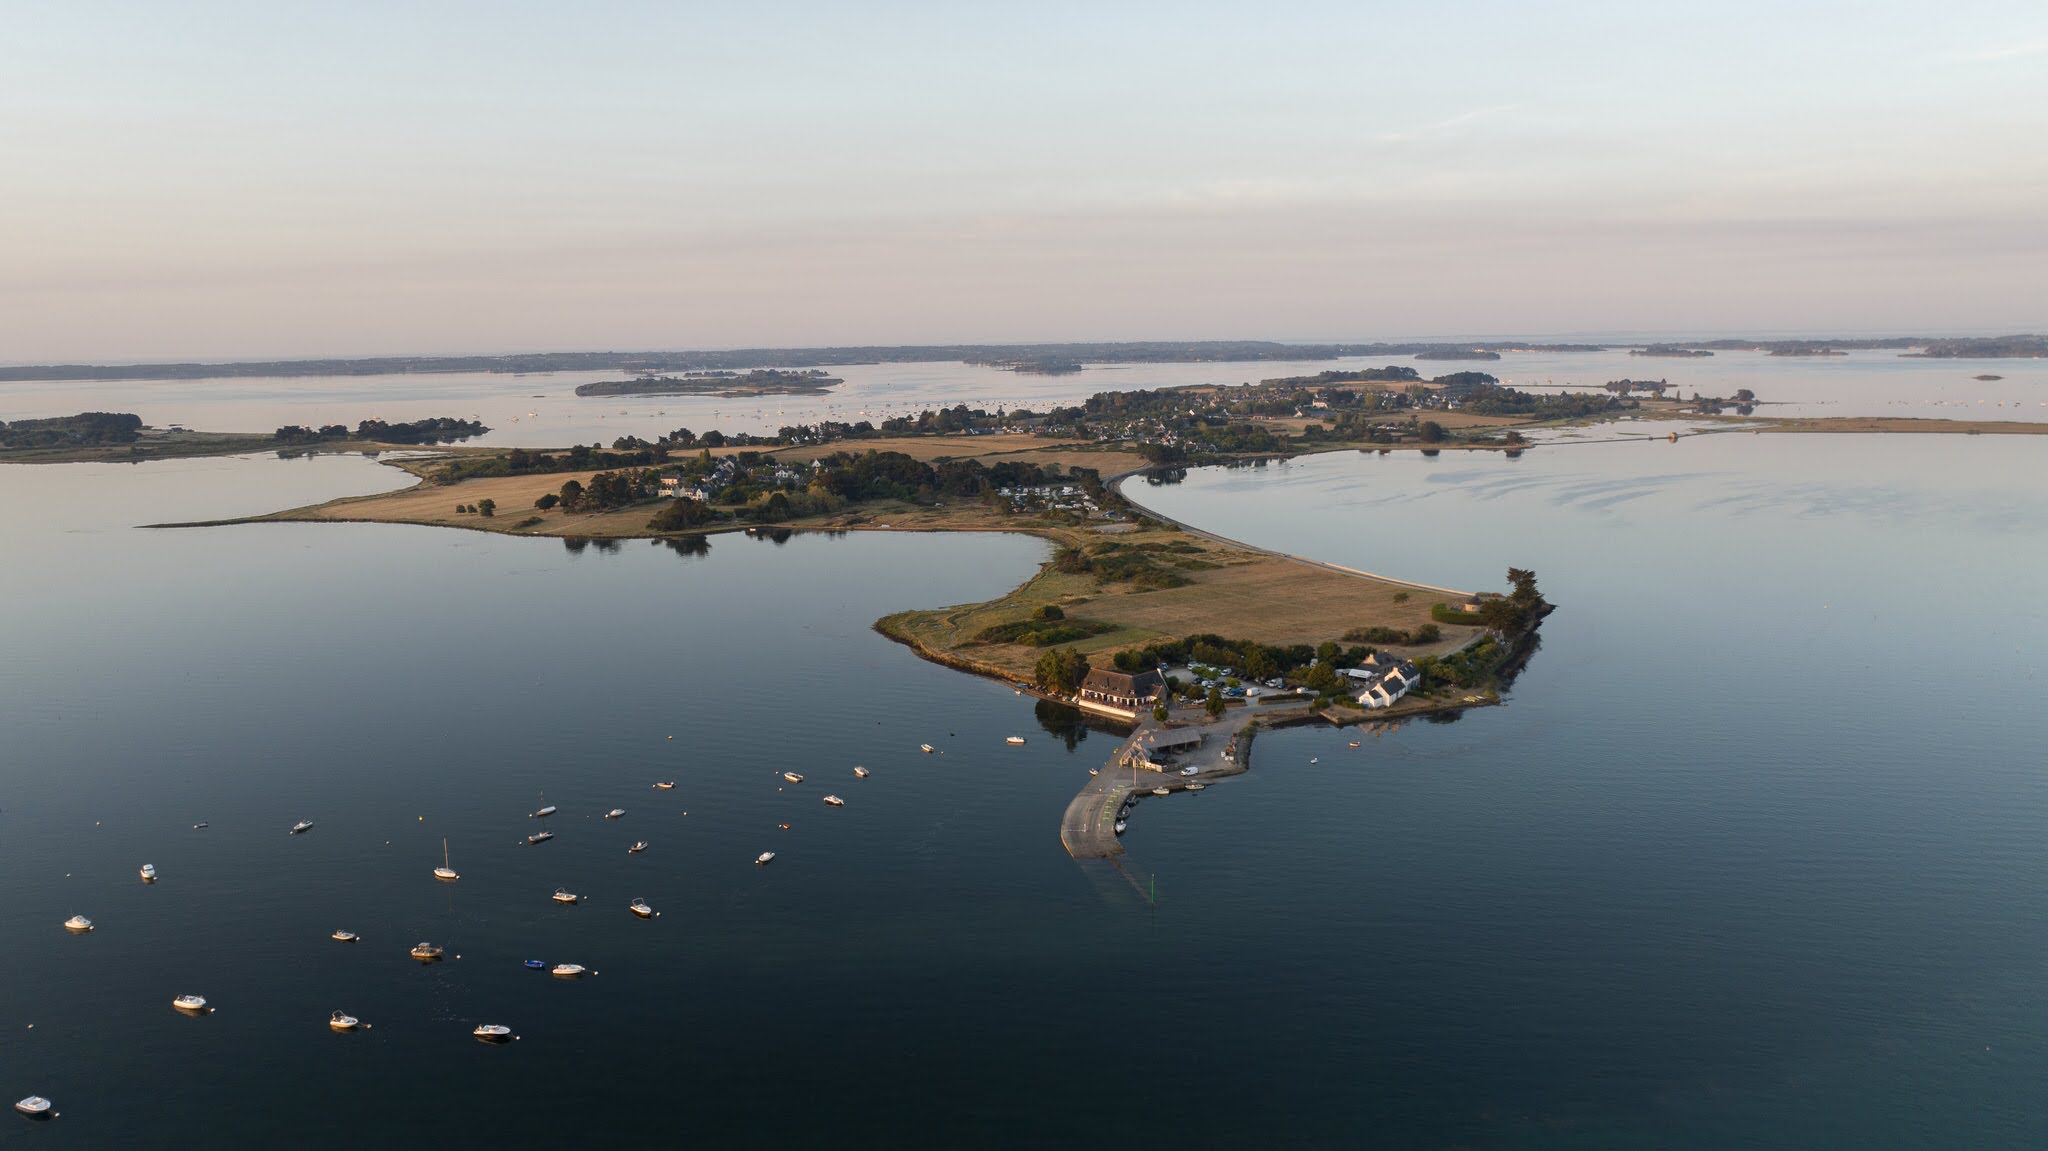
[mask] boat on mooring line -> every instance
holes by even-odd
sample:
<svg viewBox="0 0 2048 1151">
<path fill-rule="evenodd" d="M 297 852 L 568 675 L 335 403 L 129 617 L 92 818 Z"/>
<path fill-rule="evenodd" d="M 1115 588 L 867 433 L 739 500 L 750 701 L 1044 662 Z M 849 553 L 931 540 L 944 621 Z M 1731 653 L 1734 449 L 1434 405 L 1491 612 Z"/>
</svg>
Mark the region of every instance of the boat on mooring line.
<svg viewBox="0 0 2048 1151">
<path fill-rule="evenodd" d="M 312 821 L 302 819 L 294 824 L 290 829 L 289 834 L 296 835 L 301 834 L 311 829 L 314 825 Z"/>
<path fill-rule="evenodd" d="M 424 963 L 438 962 L 444 956 L 444 948 L 429 942 L 422 941 L 416 944 L 409 952 L 411 957 Z"/>
<path fill-rule="evenodd" d="M 636 916 L 644 919 L 651 917 L 655 914 L 651 906 L 642 898 L 636 898 L 628 905 L 630 911 Z"/>
<path fill-rule="evenodd" d="M 446 881 L 453 881 L 460 878 L 459 874 L 450 866 L 448 852 L 448 842 L 444 836 L 444 863 L 441 867 L 434 869 L 433 875 L 438 879 Z"/>
<path fill-rule="evenodd" d="M 530 845 L 534 845 L 545 842 L 554 838 L 554 833 L 544 830 L 526 837 L 526 842 Z"/>
<path fill-rule="evenodd" d="M 509 1026 L 494 1024 L 482 1024 L 474 1028 L 472 1034 L 480 1040 L 491 1043 L 504 1042 L 515 1038 Z"/>
</svg>

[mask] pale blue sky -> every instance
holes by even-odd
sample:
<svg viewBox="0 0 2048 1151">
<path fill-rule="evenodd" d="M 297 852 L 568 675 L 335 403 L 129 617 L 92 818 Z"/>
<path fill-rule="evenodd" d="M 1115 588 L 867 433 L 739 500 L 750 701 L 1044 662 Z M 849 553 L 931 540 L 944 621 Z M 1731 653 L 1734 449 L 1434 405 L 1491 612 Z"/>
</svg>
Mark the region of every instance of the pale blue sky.
<svg viewBox="0 0 2048 1151">
<path fill-rule="evenodd" d="M 968 4 L 0 4 L 0 360 L 974 340 L 1182 337 L 1358 338 L 1483 332 L 2037 329 L 2048 322 L 2048 10 L 2035 3 L 1811 4 Z"/>
</svg>

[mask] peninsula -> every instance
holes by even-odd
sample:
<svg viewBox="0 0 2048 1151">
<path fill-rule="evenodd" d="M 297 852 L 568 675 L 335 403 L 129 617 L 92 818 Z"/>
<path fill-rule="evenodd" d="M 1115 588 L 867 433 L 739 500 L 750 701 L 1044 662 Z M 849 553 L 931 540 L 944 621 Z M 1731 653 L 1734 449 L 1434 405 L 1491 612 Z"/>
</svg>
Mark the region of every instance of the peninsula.
<svg viewBox="0 0 2048 1151">
<path fill-rule="evenodd" d="M 681 376 L 651 375 L 622 380 L 585 383 L 574 388 L 575 394 L 582 397 L 628 395 L 710 395 L 728 398 L 738 398 L 769 395 L 822 395 L 844 380 L 817 369 L 801 370 L 755 369 L 743 373 L 732 371 L 690 371 Z"/>
</svg>

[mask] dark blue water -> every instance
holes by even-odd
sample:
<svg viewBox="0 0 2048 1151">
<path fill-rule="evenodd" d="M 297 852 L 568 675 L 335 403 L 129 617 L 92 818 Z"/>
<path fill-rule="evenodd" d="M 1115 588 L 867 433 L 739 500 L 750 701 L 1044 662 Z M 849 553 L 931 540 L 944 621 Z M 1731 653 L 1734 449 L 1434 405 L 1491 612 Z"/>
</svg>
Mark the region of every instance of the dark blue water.
<svg viewBox="0 0 2048 1151">
<path fill-rule="evenodd" d="M 62 1119 L 0 1123 L 9 1146 L 614 1144 L 1251 1144 L 1533 1147 L 2040 1144 L 2048 858 L 2038 667 L 2048 624 L 2031 588 L 2048 552 L 2040 447 L 2019 440 L 1734 438 L 1539 450 L 1522 457 L 1339 457 L 1192 478 L 1138 497 L 1238 537 L 1459 586 L 1492 585 L 1508 563 L 1534 567 L 1559 610 L 1509 706 L 1366 738 L 1307 729 L 1262 737 L 1249 776 L 1138 812 L 1128 869 L 1159 901 L 1064 857 L 1058 813 L 1113 740 L 1083 731 L 1071 747 L 1006 688 L 922 663 L 868 629 L 883 612 L 992 596 L 1029 572 L 1043 546 L 1008 536 L 719 537 L 699 556 L 638 542 L 610 550 L 407 527 L 306 524 L 140 533 L 127 524 L 256 510 L 395 482 L 389 470 L 346 459 L 0 469 L 0 940 L 0 1094 L 54 1097 Z M 585 963 L 600 974 L 572 984 L 521 968 L 523 958 Z M 523 1040 L 489 1049 L 467 1035 L 478 1021 L 510 1023 Z M 404 951 L 429 938 L 463 957 L 423 969 Z M 544 791 L 557 840 L 526 847 Z M 190 1020 L 167 1001 L 189 990 L 220 1009 Z M 356 1037 L 325 1029 L 336 1007 L 375 1025 Z M 445 835 L 462 881 L 432 880 Z M 75 938 L 58 925 L 78 911 L 101 926 Z M 637 895 L 663 912 L 643 923 L 623 909 Z M 563 884 L 589 898 L 573 909 L 547 899 Z"/>
</svg>

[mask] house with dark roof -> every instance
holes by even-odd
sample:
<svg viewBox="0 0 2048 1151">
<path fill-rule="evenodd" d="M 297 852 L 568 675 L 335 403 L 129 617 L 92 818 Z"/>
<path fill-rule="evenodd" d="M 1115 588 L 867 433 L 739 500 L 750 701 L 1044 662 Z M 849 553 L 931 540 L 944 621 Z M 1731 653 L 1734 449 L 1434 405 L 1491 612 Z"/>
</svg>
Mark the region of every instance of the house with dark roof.
<svg viewBox="0 0 2048 1151">
<path fill-rule="evenodd" d="M 1091 668 L 1076 694 L 1076 702 L 1081 708 L 1134 720 L 1142 710 L 1148 710 L 1166 695 L 1163 677 L 1155 669 L 1133 674 L 1106 669 Z"/>
</svg>

